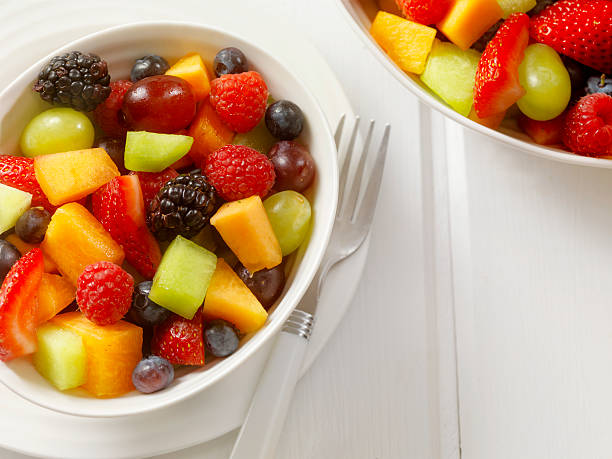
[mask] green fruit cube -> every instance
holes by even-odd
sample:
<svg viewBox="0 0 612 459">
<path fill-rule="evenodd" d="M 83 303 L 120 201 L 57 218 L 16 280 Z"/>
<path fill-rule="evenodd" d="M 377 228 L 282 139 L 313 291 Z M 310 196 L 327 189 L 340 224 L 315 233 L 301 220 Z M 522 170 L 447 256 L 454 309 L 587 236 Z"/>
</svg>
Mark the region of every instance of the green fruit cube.
<svg viewBox="0 0 612 459">
<path fill-rule="evenodd" d="M 253 129 L 246 133 L 238 133 L 234 138 L 233 144 L 238 145 L 243 145 L 254 149 L 265 155 L 267 155 L 271 148 L 279 140 L 272 136 L 266 126 L 263 120 Z"/>
<path fill-rule="evenodd" d="M 0 185 L 0 234 L 1 234 L 15 226 L 16 223 L 20 216 L 31 206 L 32 194 L 1 184 Z"/>
<path fill-rule="evenodd" d="M 436 40 L 430 54 L 424 71 L 420 77 L 421 81 L 455 110 L 464 116 L 468 115 L 473 104 L 473 90 L 475 82 L 475 76 L 481 54 L 471 49 L 463 51 L 457 46 L 451 43 Z"/>
<path fill-rule="evenodd" d="M 87 355 L 82 339 L 79 335 L 71 331 L 52 324 L 45 324 L 37 329 L 38 350 L 33 356 L 33 362 L 37 371 L 59 390 L 65 390 L 81 386 L 86 382 L 87 374 Z"/>
<path fill-rule="evenodd" d="M 173 134 L 164 134 L 141 131 L 132 131 L 127 133 L 124 158 L 126 168 L 133 171 L 150 172 L 160 172 L 180 159 L 188 153 L 193 143 L 194 139 L 189 136 Z"/>
<path fill-rule="evenodd" d="M 192 319 L 203 302 L 212 276 L 216 268 L 217 256 L 199 245 L 178 235 L 165 252 L 154 278 L 149 297 L 154 302 L 187 319 Z"/>
<path fill-rule="evenodd" d="M 509 16 L 514 13 L 520 12 L 525 13 L 530 10 L 536 6 L 536 0 L 497 0 L 504 13 L 503 18 L 507 18 Z"/>
</svg>

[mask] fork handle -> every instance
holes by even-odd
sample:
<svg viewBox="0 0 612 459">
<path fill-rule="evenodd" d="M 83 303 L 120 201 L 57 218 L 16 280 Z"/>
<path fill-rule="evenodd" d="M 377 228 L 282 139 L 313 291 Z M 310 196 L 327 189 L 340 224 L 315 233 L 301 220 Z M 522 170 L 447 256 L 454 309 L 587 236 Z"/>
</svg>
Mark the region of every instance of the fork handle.
<svg viewBox="0 0 612 459">
<path fill-rule="evenodd" d="M 285 420 L 295 386 L 297 382 L 313 324 L 313 316 L 299 310 L 295 310 L 285 324 L 279 335 L 257 387 L 244 423 L 240 431 L 229 459 L 266 459 L 273 458 L 276 448 Z"/>
</svg>

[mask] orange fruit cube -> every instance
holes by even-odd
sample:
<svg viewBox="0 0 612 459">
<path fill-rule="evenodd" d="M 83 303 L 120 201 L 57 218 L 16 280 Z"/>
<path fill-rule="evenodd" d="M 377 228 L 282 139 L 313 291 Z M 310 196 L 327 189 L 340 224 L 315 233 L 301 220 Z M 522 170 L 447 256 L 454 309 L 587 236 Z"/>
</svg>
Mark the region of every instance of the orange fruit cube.
<svg viewBox="0 0 612 459">
<path fill-rule="evenodd" d="M 444 19 L 437 24 L 437 28 L 452 42 L 465 51 L 469 48 L 492 26 L 501 19 L 504 13 L 497 0 L 454 0 L 453 4 Z"/>
<path fill-rule="evenodd" d="M 142 357 L 142 348 L 143 332 L 140 327 L 124 321 L 120 321 L 112 325 L 102 326 L 97 325 L 87 319 L 79 312 L 71 312 L 55 316 L 50 322 L 56 325 L 67 329 L 81 336 L 87 355 L 87 381 L 82 387 L 96 397 L 103 398 L 117 397 L 133 390 L 133 386 L 131 377 L 134 369 Z"/>
<path fill-rule="evenodd" d="M 61 274 L 75 286 L 79 276 L 86 266 L 101 261 L 107 261 L 122 265 L 125 256 L 123 249 L 112 238 L 97 219 L 84 207 L 77 203 L 68 203 L 59 208 L 52 217 L 44 239 L 41 245 L 43 252 L 55 262 Z"/>
<path fill-rule="evenodd" d="M 58 206 L 68 202 L 76 201 L 90 194 L 120 174 L 114 162 L 102 148 L 94 148 L 81 150 L 38 156 L 34 161 L 35 175 L 44 193 L 52 204 Z"/>
<path fill-rule="evenodd" d="M 208 96 L 210 92 L 210 82 L 207 70 L 203 61 L 200 55 L 196 53 L 189 53 L 183 57 L 166 71 L 166 75 L 173 75 L 189 82 L 193 90 L 196 101 L 202 100 Z"/>
<path fill-rule="evenodd" d="M 75 298 L 76 290 L 74 286 L 68 281 L 59 275 L 44 273 L 41 282 L 38 292 L 38 306 L 35 323 L 39 325 L 49 320 L 60 312 L 66 307 L 71 304 Z"/>
<path fill-rule="evenodd" d="M 195 139 L 189 154 L 197 165 L 201 165 L 205 161 L 209 154 L 221 147 L 232 142 L 234 137 L 235 133 L 223 123 L 210 103 L 209 98 L 201 102 L 195 117 L 190 126 L 187 134 Z"/>
<path fill-rule="evenodd" d="M 24 255 L 31 250 L 40 246 L 40 244 L 33 244 L 27 243 L 19 238 L 14 232 L 5 238 L 5 239 L 16 247 L 21 254 Z M 43 254 L 44 266 L 45 272 L 50 273 L 57 273 L 58 271 L 57 267 L 54 261 L 48 256 Z"/>
</svg>

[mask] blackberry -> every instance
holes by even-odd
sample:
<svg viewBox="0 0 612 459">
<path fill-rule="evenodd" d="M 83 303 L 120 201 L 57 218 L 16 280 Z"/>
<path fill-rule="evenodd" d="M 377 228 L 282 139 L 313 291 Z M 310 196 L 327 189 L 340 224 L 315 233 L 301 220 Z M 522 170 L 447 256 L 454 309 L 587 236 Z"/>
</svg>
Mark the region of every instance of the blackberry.
<svg viewBox="0 0 612 459">
<path fill-rule="evenodd" d="M 95 54 L 87 54 L 76 51 L 52 57 L 47 65 L 42 68 L 33 87 L 34 91 L 38 92 L 43 100 L 58 105 L 67 105 L 77 110 L 86 112 L 94 109 L 109 96 L 111 91 L 107 63 Z"/>
<path fill-rule="evenodd" d="M 193 237 L 205 227 L 216 210 L 217 198 L 215 188 L 208 183 L 207 179 L 197 171 L 181 175 L 167 182 L 165 186 L 161 188 L 151 203 L 147 218 L 147 222 L 152 232 L 161 240 L 170 240 L 179 235 L 189 238 Z"/>
</svg>

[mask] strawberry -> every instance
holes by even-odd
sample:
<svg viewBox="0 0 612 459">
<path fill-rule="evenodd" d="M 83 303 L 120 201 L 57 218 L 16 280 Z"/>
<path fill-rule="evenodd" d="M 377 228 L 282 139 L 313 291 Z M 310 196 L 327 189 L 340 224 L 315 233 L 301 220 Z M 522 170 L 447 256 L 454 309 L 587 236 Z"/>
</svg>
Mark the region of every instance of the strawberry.
<svg viewBox="0 0 612 459">
<path fill-rule="evenodd" d="M 8 361 L 20 356 L 32 353 L 36 350 L 37 344 L 36 338 L 35 321 L 37 306 L 37 294 L 44 270 L 43 255 L 41 249 L 35 248 L 19 259 L 11 269 L 4 281 L 0 290 L 0 361 Z"/>
<path fill-rule="evenodd" d="M 145 222 L 145 210 L 143 198 L 138 176 L 134 175 L 129 175 L 115 178 L 98 190 L 92 197 L 92 209 L 94 214 L 106 230 L 110 233 L 114 240 L 122 246 L 125 252 L 127 261 L 145 278 L 152 279 L 161 261 L 161 253 L 157 241 L 149 231 Z"/>
<path fill-rule="evenodd" d="M 425 25 L 434 24 L 442 20 L 448 11 L 451 4 L 450 0 L 396 0 L 396 3 L 406 18 L 412 21 L 420 23 Z"/>
<path fill-rule="evenodd" d="M 480 59 L 476 73 L 474 93 L 474 108 L 479 118 L 485 118 L 501 112 L 509 108 L 524 95 L 525 91 L 520 84 L 519 79 L 518 68 L 524 56 L 524 51 L 527 46 L 529 37 L 528 33 L 529 17 L 523 13 L 514 13 L 502 25 L 495 36 L 488 44 Z"/>
<path fill-rule="evenodd" d="M 559 144 L 563 141 L 561 139 L 563 128 L 565 124 L 565 113 L 563 113 L 555 118 L 545 121 L 538 121 L 521 114 L 518 120 L 519 127 L 536 143 L 543 145 L 552 145 Z"/>
<path fill-rule="evenodd" d="M 561 0 L 549 6 L 531 19 L 530 28 L 530 35 L 536 41 L 548 45 L 560 53 L 603 73 L 612 73 L 612 0 Z"/>
<path fill-rule="evenodd" d="M 203 336 L 203 324 L 201 310 L 198 310 L 193 319 L 189 320 L 175 314 L 172 315 L 159 325 L 155 327 L 154 334 L 151 344 L 151 350 L 153 354 L 167 359 L 171 363 L 177 365 L 204 365 L 205 359 Z"/>
<path fill-rule="evenodd" d="M 173 168 L 168 168 L 163 171 L 158 173 L 140 172 L 132 172 L 128 175 L 137 175 L 139 179 L 144 201 L 145 210 L 149 209 L 151 201 L 154 199 L 158 192 L 166 183 L 179 175 Z"/>
<path fill-rule="evenodd" d="M 56 210 L 55 206 L 51 205 L 41 188 L 36 178 L 34 168 L 34 160 L 30 158 L 20 157 L 5 155 L 0 155 L 0 183 L 23 191 L 32 194 L 32 207 L 40 206 L 52 213 Z"/>
<path fill-rule="evenodd" d="M 612 96 L 601 93 L 585 95 L 571 108 L 566 117 L 562 135 L 564 144 L 574 152 L 589 156 L 612 156 Z"/>
</svg>

